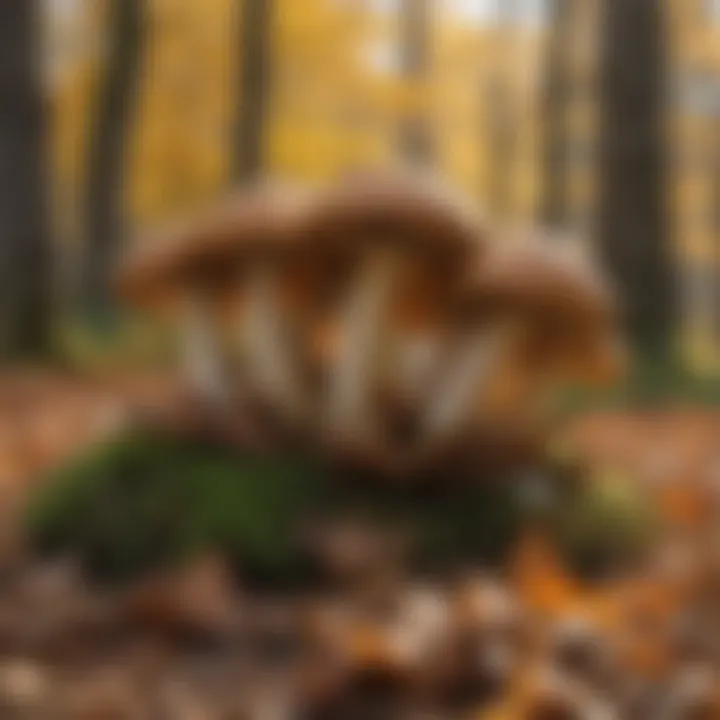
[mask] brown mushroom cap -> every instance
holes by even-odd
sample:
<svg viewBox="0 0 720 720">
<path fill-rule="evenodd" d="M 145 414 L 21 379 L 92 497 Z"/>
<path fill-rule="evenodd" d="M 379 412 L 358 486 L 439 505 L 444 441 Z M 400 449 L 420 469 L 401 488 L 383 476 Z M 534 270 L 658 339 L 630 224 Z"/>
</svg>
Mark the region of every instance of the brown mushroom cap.
<svg viewBox="0 0 720 720">
<path fill-rule="evenodd" d="M 539 320 L 543 325 L 588 326 L 612 325 L 615 318 L 615 306 L 611 291 L 602 277 L 591 265 L 563 252 L 561 247 L 536 240 L 498 245 L 482 258 L 463 287 L 460 304 L 463 314 L 470 319 L 480 319 L 511 315 Z"/>
<path fill-rule="evenodd" d="M 355 255 L 369 245 L 394 243 L 437 260 L 458 260 L 476 251 L 483 238 L 483 224 L 476 210 L 437 179 L 419 170 L 362 170 L 348 176 L 322 198 L 306 219 L 304 231 L 313 242 L 334 253 Z"/>
<path fill-rule="evenodd" d="M 616 333 L 617 310 L 611 289 L 595 266 L 573 253 L 567 253 L 561 245 L 537 238 L 497 246 L 490 251 L 469 276 L 460 293 L 459 314 L 462 321 L 475 325 L 506 319 L 517 319 L 525 322 L 527 326 L 524 351 L 531 366 L 542 360 L 560 364 L 567 375 L 583 382 L 604 383 L 617 378 L 622 372 L 625 362 L 623 350 Z"/>
<path fill-rule="evenodd" d="M 301 248 L 297 231 L 299 219 L 305 207 L 304 196 L 294 189 L 272 185 L 262 185 L 234 191 L 201 214 L 178 222 L 160 232 L 140 239 L 128 253 L 121 265 L 118 277 L 118 285 L 121 295 L 139 306 L 148 306 L 174 295 L 180 290 L 193 287 L 220 291 L 237 282 L 244 267 L 261 260 L 277 261 L 281 258 L 289 258 Z"/>
</svg>

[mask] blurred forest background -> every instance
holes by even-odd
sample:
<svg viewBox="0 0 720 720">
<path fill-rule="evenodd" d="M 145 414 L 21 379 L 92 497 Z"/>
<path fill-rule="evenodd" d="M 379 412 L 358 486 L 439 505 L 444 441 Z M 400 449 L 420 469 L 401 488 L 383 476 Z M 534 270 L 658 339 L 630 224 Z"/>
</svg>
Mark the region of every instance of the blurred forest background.
<svg viewBox="0 0 720 720">
<path fill-rule="evenodd" d="M 318 184 L 358 165 L 383 163 L 398 157 L 431 164 L 478 200 L 495 220 L 512 225 L 546 224 L 568 230 L 596 250 L 620 288 L 631 333 L 650 351 L 677 345 L 694 370 L 713 375 L 720 366 L 720 4 L 713 0 L 172 0 L 7 0 L 0 10 L 0 244 L 2 251 L 2 345 L 7 356 L 45 351 L 54 330 L 71 318 L 84 317 L 93 329 L 113 327 L 112 265 L 124 242 L 138 231 L 200 207 L 230 185 L 263 174 Z"/>
</svg>

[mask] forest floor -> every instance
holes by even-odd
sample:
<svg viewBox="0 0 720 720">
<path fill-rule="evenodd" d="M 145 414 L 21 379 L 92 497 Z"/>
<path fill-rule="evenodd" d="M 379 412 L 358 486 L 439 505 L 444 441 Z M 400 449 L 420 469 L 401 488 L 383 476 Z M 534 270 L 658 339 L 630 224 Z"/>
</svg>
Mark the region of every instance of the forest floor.
<svg viewBox="0 0 720 720">
<path fill-rule="evenodd" d="M 658 552 L 653 569 L 629 585 L 587 590 L 563 571 L 535 537 L 519 550 L 511 581 L 500 583 L 481 574 L 457 588 L 425 588 L 425 610 L 410 622 L 410 638 L 392 635 L 393 629 L 354 625 L 349 655 L 329 658 L 324 644 L 292 679 L 271 672 L 289 653 L 288 638 L 299 609 L 290 602 L 249 597 L 230 580 L 219 558 L 205 558 L 179 576 L 160 578 L 146 586 L 109 594 L 87 586 L 71 561 L 49 565 L 28 563 L 16 527 L 18 509 L 42 473 L 121 424 L 131 401 L 159 390 L 155 380 L 135 377 L 91 380 L 39 371 L 4 374 L 0 381 L 0 717 L 48 720 L 217 720 L 315 717 L 329 720 L 399 718 L 503 718 L 510 720 L 538 717 L 656 718 L 653 702 L 676 703 L 678 720 L 698 706 L 710 711 L 701 717 L 720 717 L 720 618 L 707 619 L 700 605 L 720 589 L 720 552 L 711 555 L 708 531 L 720 515 L 720 411 L 682 407 L 654 411 L 589 413 L 574 421 L 562 438 L 594 466 L 612 468 L 643 484 L 673 526 L 673 535 Z M 529 615 L 558 631 L 555 645 L 534 628 L 538 664 L 523 658 L 506 667 L 507 651 L 519 652 L 518 629 Z M 440 623 L 445 629 L 445 663 L 413 664 L 407 660 Z M 350 699 L 351 664 L 383 670 L 384 689 Z M 429 699 L 428 687 L 462 689 L 458 678 L 467 674 L 475 691 L 488 695 L 468 701 Z M 635 608 L 648 626 L 643 638 L 632 636 L 627 623 L 618 631 L 620 606 L 624 612 Z M 693 621 L 705 617 L 699 634 L 716 644 L 701 650 L 697 629 L 682 629 L 682 642 L 665 630 L 681 620 Z M 627 664 L 602 668 L 601 650 L 612 645 Z M 494 658 L 469 672 L 468 658 L 481 651 Z M 331 635 L 333 611 L 324 605 L 319 625 Z M 469 656 L 451 627 L 478 642 Z M 408 593 L 406 607 L 417 600 L 417 587 L 407 578 Z M 537 714 L 543 706 L 566 708 L 570 714 Z M 562 663 L 560 633 L 572 658 L 564 669 Z M 297 697 L 316 714 L 297 711 Z M 677 558 L 693 547 L 693 562 Z"/>
</svg>

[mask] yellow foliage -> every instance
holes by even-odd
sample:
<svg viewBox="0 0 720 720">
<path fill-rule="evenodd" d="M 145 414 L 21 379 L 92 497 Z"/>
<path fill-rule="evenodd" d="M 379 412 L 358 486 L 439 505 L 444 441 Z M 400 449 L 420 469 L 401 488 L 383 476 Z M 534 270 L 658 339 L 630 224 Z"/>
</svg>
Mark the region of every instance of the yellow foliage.
<svg viewBox="0 0 720 720">
<path fill-rule="evenodd" d="M 500 28 L 449 12 L 450 3 L 433 4 L 431 50 L 428 77 L 410 82 L 402 78 L 399 63 L 399 25 L 396 13 L 383 4 L 353 0 L 274 0 L 271 108 L 267 138 L 267 171 L 316 184 L 360 163 L 381 163 L 398 153 L 398 128 L 407 115 L 423 116 L 433 131 L 437 167 L 481 201 L 494 198 L 491 185 L 496 174 L 497 109 L 508 117 L 499 124 L 510 140 L 504 164 L 510 176 L 505 219 L 527 224 L 536 218 L 541 194 L 542 108 L 544 33 L 517 27 Z M 235 0 L 147 0 L 148 22 L 141 93 L 128 167 L 127 199 L 133 227 L 153 222 L 220 191 L 229 182 L 232 135 L 239 99 L 240 3 Z M 104 10 L 108 0 L 80 0 L 74 28 L 52 16 L 49 30 L 54 56 L 50 103 L 53 120 L 51 142 L 55 203 L 63 227 L 72 227 L 72 215 L 81 195 L 92 112 L 107 30 Z M 577 3 L 577 23 L 571 43 L 572 96 L 568 103 L 570 216 L 582 233 L 597 202 L 597 138 L 598 0 Z M 701 161 L 715 151 L 716 122 L 684 108 L 675 110 L 670 118 L 674 152 L 683 160 L 670 180 L 669 196 L 683 262 L 719 263 L 710 250 L 716 235 L 710 226 L 712 189 Z M 720 68 L 719 29 L 703 16 L 699 3 L 670 0 L 674 63 L 688 71 L 714 73 Z M 500 106 L 492 88 L 504 88 Z"/>
</svg>

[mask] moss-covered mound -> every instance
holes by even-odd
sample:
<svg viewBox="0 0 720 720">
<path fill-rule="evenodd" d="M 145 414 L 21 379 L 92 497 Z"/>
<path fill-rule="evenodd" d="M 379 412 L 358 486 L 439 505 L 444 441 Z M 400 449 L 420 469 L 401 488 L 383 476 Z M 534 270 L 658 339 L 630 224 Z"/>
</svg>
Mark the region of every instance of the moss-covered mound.
<svg viewBox="0 0 720 720">
<path fill-rule="evenodd" d="M 32 500 L 27 512 L 28 533 L 33 546 L 43 553 L 77 552 L 93 574 L 111 577 L 133 575 L 207 549 L 216 549 L 270 570 L 289 562 L 295 539 L 292 534 L 293 521 L 317 501 L 323 475 L 309 458 L 241 455 L 222 448 L 180 442 L 151 433 L 131 432 L 98 446 L 56 472 Z"/>
<path fill-rule="evenodd" d="M 132 431 L 94 448 L 47 479 L 27 509 L 27 530 L 32 546 L 42 553 L 71 553 L 79 556 L 92 576 L 107 579 L 123 579 L 173 563 L 195 553 L 209 550 L 225 554 L 244 574 L 278 583 L 310 578 L 312 562 L 301 539 L 307 526 L 325 518 L 358 517 L 411 532 L 417 563 L 424 567 L 449 568 L 466 561 L 500 562 L 528 522 L 545 522 L 566 555 L 581 565 L 598 566 L 632 554 L 647 539 L 648 513 L 629 488 L 612 496 L 554 469 L 538 472 L 539 484 L 530 494 L 526 482 L 490 480 L 456 483 L 443 478 L 416 488 L 345 475 L 298 451 L 279 454 L 246 454 L 207 444 L 182 442 L 145 431 Z"/>
</svg>

